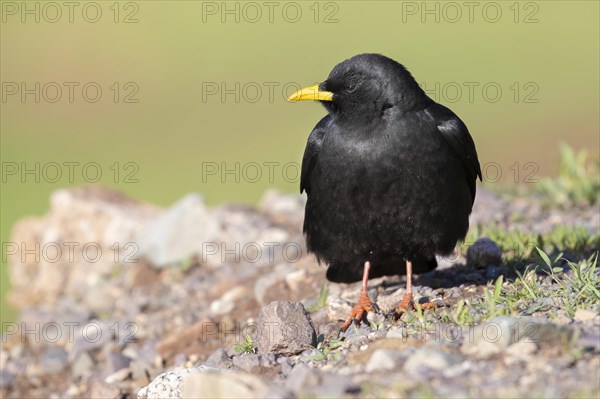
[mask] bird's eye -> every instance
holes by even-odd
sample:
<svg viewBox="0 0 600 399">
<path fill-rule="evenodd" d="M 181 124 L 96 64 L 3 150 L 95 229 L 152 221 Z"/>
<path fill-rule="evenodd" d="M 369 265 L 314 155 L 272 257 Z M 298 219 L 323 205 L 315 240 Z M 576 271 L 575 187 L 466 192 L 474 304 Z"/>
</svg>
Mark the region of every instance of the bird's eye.
<svg viewBox="0 0 600 399">
<path fill-rule="evenodd" d="M 345 91 L 348 93 L 353 93 L 357 89 L 359 85 L 356 83 L 350 83 L 345 87 Z"/>
</svg>

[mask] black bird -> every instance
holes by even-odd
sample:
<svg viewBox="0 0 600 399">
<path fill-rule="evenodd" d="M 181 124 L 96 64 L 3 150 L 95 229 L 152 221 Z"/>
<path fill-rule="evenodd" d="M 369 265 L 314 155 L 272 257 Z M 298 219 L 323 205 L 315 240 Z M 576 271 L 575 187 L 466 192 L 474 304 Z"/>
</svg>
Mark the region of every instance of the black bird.
<svg viewBox="0 0 600 399">
<path fill-rule="evenodd" d="M 474 142 L 465 124 L 451 110 L 429 98 L 405 67 L 396 61 L 378 54 L 359 54 L 338 64 L 324 82 L 298 91 L 288 101 L 318 100 L 329 112 L 316 126 L 309 136 L 302 163 L 300 189 L 308 194 L 303 228 L 309 251 L 328 264 L 327 277 L 330 281 L 347 283 L 362 280 L 362 291 L 357 304 L 342 329 L 346 329 L 354 319 L 358 320 L 374 308 L 367 294 L 368 277 L 407 274 L 406 294 L 397 309 L 397 315 L 413 306 L 411 278 L 413 273 L 427 272 L 437 267 L 435 255 L 449 254 L 466 235 L 475 194 L 477 176 L 481 181 L 481 172 Z"/>
</svg>

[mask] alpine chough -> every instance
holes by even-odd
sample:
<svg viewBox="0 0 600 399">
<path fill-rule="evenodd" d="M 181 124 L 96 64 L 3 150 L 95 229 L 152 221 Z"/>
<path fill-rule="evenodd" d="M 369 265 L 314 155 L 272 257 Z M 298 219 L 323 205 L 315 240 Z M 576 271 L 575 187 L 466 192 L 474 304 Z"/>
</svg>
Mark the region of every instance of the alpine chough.
<svg viewBox="0 0 600 399">
<path fill-rule="evenodd" d="M 319 100 L 329 113 L 318 123 L 309 136 L 302 161 L 300 189 L 308 194 L 303 229 L 309 250 L 328 265 L 326 276 L 330 281 L 348 283 L 362 280 L 362 292 L 349 318 L 342 326 L 343 331 L 355 320 L 359 320 L 373 307 L 367 293 L 368 278 L 386 275 L 406 275 L 406 294 L 396 309 L 398 314 L 413 306 L 411 274 L 432 271 L 437 265 L 435 255 L 449 254 L 466 235 L 475 194 L 477 176 L 481 181 L 481 171 L 473 139 L 463 121 L 449 109 L 428 97 L 405 67 L 396 61 L 378 54 L 360 54 L 339 63 L 322 83 L 300 90 L 289 97 L 289 101 Z"/>
</svg>

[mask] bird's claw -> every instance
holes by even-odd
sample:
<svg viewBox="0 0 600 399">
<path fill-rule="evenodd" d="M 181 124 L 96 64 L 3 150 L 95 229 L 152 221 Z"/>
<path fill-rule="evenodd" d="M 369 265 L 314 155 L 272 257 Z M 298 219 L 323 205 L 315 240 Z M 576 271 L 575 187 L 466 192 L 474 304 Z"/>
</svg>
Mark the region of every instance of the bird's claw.
<svg viewBox="0 0 600 399">
<path fill-rule="evenodd" d="M 401 301 L 398 306 L 395 312 L 394 317 L 396 319 L 400 318 L 404 313 L 408 311 L 412 311 L 416 310 L 415 304 L 412 293 L 406 293 Z M 424 310 L 434 308 L 441 305 L 436 301 L 429 301 L 431 302 L 420 303 L 419 308 Z"/>
<path fill-rule="evenodd" d="M 357 303 L 352 310 L 347 320 L 343 323 L 341 327 L 341 331 L 345 332 L 350 325 L 351 325 L 353 321 L 358 321 L 362 320 L 366 313 L 376 311 L 376 308 L 371 301 L 366 291 L 361 292 L 361 293 Z"/>
</svg>

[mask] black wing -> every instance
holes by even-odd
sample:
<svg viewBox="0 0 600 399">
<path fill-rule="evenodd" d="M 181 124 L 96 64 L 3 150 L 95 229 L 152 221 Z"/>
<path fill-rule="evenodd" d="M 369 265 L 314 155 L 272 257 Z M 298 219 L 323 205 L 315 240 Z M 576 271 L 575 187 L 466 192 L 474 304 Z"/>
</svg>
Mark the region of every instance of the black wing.
<svg viewBox="0 0 600 399">
<path fill-rule="evenodd" d="M 426 112 L 435 119 L 438 130 L 446 141 L 459 157 L 463 164 L 466 174 L 473 201 L 474 201 L 476 188 L 475 184 L 477 176 L 482 181 L 482 176 L 479 162 L 474 142 L 465 124 L 449 109 L 437 103 L 434 103 L 426 109 Z"/>
<path fill-rule="evenodd" d="M 319 151 L 320 151 L 324 135 L 331 122 L 331 117 L 328 115 L 323 118 L 320 121 L 315 127 L 309 136 L 303 157 L 301 172 L 300 187 L 300 192 L 306 191 L 307 195 L 310 191 L 310 176 L 316 163 Z"/>
</svg>

